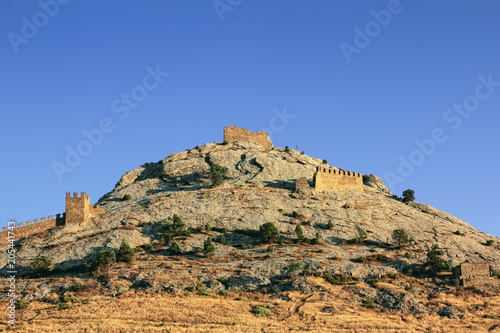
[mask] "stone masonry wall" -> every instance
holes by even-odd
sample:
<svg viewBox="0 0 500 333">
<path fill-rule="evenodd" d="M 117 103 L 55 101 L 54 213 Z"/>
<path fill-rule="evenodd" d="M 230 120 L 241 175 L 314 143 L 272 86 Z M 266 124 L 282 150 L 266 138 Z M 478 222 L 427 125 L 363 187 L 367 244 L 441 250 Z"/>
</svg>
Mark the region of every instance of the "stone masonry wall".
<svg viewBox="0 0 500 333">
<path fill-rule="evenodd" d="M 464 287 L 478 286 L 483 285 L 500 285 L 500 280 L 491 277 L 491 272 L 489 263 L 463 263 L 458 266 L 456 271 L 454 272 L 457 278 L 459 278 L 461 283 Z"/>
<path fill-rule="evenodd" d="M 66 193 L 66 224 L 72 224 L 86 222 L 89 212 L 89 201 L 90 203 L 89 197 L 84 191 L 79 198 L 77 192 L 73 192 L 73 197 L 71 197 L 70 193 Z"/>
<path fill-rule="evenodd" d="M 224 140 L 228 142 L 234 142 L 238 141 L 253 142 L 260 144 L 263 148 L 270 149 L 274 147 L 267 133 L 262 131 L 256 132 L 252 132 L 246 129 L 233 126 L 228 127 L 224 127 Z"/>
<path fill-rule="evenodd" d="M 45 231 L 56 226 L 64 225 L 65 214 L 57 214 L 54 219 L 52 215 L 46 218 L 37 219 L 30 221 L 18 223 L 13 231 L 11 231 L 15 236 L 16 241 L 34 234 L 40 233 Z M 7 244 L 8 240 L 7 234 L 3 234 L 3 232 L 7 233 L 9 231 L 7 227 L 3 227 L 0 239 L 0 244 Z"/>
<path fill-rule="evenodd" d="M 361 174 L 349 171 L 340 170 L 334 169 L 329 169 L 321 167 L 317 167 L 317 170 L 314 176 L 314 185 L 316 191 L 323 191 L 332 190 L 336 191 L 351 190 L 363 191 L 363 178 Z"/>
</svg>

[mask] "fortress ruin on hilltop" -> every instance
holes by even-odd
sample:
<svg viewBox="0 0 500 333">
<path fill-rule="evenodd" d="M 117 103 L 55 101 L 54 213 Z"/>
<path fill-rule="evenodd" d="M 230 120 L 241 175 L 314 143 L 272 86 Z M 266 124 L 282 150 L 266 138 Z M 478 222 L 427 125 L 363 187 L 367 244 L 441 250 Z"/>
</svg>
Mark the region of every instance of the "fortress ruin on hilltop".
<svg viewBox="0 0 500 333">
<path fill-rule="evenodd" d="M 16 225 L 15 232 L 16 240 L 31 235 L 42 232 L 54 227 L 72 224 L 79 224 L 88 222 L 93 216 L 99 215 L 105 213 L 105 210 L 98 205 L 94 206 L 90 204 L 90 197 L 83 191 L 79 197 L 77 192 L 73 192 L 73 196 L 67 192 L 66 194 L 65 213 L 61 214 L 52 215 L 31 221 L 27 221 L 25 226 L 24 221 Z M 9 239 L 6 237 L 1 237 L 0 243 L 5 243 Z M 2 233 L 8 231 L 8 227 L 3 227 Z"/>
<path fill-rule="evenodd" d="M 296 190 L 309 190 L 313 189 L 317 191 L 337 191 L 350 190 L 363 191 L 363 178 L 361 174 L 354 172 L 322 167 L 317 167 L 314 175 L 313 176 L 313 188 L 310 187 L 306 178 L 304 177 L 296 180 L 295 187 Z M 252 132 L 246 129 L 233 126 L 228 127 L 224 127 L 224 141 L 229 142 L 234 142 L 239 141 L 256 143 L 267 149 L 271 149 L 274 147 L 267 133 L 261 131 L 257 132 Z"/>
<path fill-rule="evenodd" d="M 463 263 L 453 268 L 453 276 L 459 280 L 460 284 L 465 287 L 481 286 L 492 285 L 496 285 L 500 286 L 500 280 L 496 279 L 492 276 L 493 271 L 489 263 Z"/>
<path fill-rule="evenodd" d="M 268 133 L 262 131 L 256 132 L 252 132 L 246 129 L 233 126 L 228 127 L 224 127 L 224 141 L 229 142 L 243 141 L 244 142 L 253 142 L 258 144 L 267 149 L 271 149 L 274 147 L 269 137 Z"/>
</svg>

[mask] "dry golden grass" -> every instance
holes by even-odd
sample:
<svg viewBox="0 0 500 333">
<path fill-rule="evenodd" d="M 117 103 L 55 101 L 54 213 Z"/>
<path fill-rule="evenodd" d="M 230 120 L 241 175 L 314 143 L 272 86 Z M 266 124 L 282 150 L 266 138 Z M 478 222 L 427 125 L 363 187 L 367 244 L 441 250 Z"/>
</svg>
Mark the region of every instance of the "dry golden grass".
<svg viewBox="0 0 500 333">
<path fill-rule="evenodd" d="M 129 292 L 119 297 L 114 298 L 97 295 L 81 295 L 80 299 L 88 299 L 89 303 L 64 310 L 57 309 L 50 303 L 32 302 L 24 315 L 25 321 L 18 331 L 29 332 L 286 332 L 338 332 L 342 331 L 361 332 L 500 332 L 500 319 L 482 319 L 483 314 L 500 314 L 500 299 L 496 297 L 487 298 L 488 304 L 482 296 L 466 291 L 458 295 L 452 294 L 440 294 L 432 301 L 437 304 L 468 308 L 479 305 L 485 309 L 474 313 L 468 311 L 463 320 L 444 319 L 435 314 L 425 315 L 418 318 L 408 315 L 367 309 L 349 302 L 353 296 L 339 286 L 331 286 L 319 278 L 312 278 L 317 283 L 332 291 L 332 296 L 319 293 L 306 295 L 296 292 L 287 293 L 283 299 L 273 299 L 259 293 L 247 293 L 240 295 L 232 293 L 226 296 L 198 296 L 193 293 L 176 295 L 162 294 L 148 294 Z M 271 317 L 257 317 L 251 313 L 252 306 L 265 304 L 273 306 Z M 322 312 L 327 307 L 335 307 L 334 313 Z M 0 325 L 2 331 L 8 328 L 3 321 Z M 236 296 L 243 296 L 245 300 L 235 301 Z M 6 306 L 6 302 L 0 302 L 2 307 Z"/>
</svg>

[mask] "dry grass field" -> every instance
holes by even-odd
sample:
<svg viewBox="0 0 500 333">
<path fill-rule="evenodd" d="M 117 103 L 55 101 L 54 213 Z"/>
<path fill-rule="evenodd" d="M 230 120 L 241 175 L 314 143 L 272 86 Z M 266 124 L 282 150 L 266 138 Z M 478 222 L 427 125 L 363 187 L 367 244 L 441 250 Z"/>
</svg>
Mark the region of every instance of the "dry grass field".
<svg viewBox="0 0 500 333">
<path fill-rule="evenodd" d="M 59 309 L 53 304 L 45 302 L 31 302 L 27 310 L 23 312 L 24 321 L 21 325 L 13 328 L 6 325 L 5 319 L 0 324 L 0 330 L 4 331 L 13 329 L 23 332 L 339 332 L 343 331 L 362 332 L 500 332 L 500 319 L 483 318 L 483 314 L 500 314 L 500 296 L 484 298 L 470 290 L 463 290 L 452 293 L 441 293 L 425 303 L 434 303 L 438 306 L 447 305 L 468 309 L 463 319 L 453 319 L 443 318 L 434 313 L 417 317 L 375 309 L 368 309 L 350 301 L 352 295 L 339 286 L 328 286 L 335 297 L 323 293 L 303 294 L 295 291 L 273 296 L 256 293 L 229 294 L 225 296 L 215 295 L 201 296 L 191 292 L 176 295 L 164 294 L 147 294 L 131 291 L 116 297 L 103 296 L 91 291 L 74 294 L 81 301 L 69 309 Z M 252 313 L 252 308 L 258 305 L 267 305 L 271 312 L 269 316 L 258 317 Z M 0 305 L 5 308 L 7 302 L 3 301 Z"/>
</svg>

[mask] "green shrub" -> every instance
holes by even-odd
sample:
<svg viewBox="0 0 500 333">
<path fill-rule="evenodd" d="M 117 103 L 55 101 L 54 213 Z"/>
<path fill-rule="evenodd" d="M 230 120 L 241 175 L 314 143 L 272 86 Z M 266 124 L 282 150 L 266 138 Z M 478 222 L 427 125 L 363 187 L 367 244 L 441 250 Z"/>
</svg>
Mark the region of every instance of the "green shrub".
<svg viewBox="0 0 500 333">
<path fill-rule="evenodd" d="M 408 252 L 407 251 L 404 255 L 404 258 L 409 259 L 411 259 L 411 254 Z"/>
<path fill-rule="evenodd" d="M 258 317 L 269 316 L 271 315 L 271 311 L 267 305 L 257 305 L 252 308 L 252 313 L 256 315 Z"/>
<path fill-rule="evenodd" d="M 224 296 L 225 296 L 229 293 L 228 292 L 227 290 L 220 290 L 219 293 L 219 295 Z"/>
<path fill-rule="evenodd" d="M 427 266 L 429 270 L 435 273 L 439 273 L 445 271 L 451 271 L 451 266 L 449 262 L 442 258 L 443 253 L 438 244 L 433 244 L 433 245 L 429 251 L 428 250 L 427 257 L 426 266 Z"/>
<path fill-rule="evenodd" d="M 330 230 L 334 229 L 335 225 L 331 219 L 330 219 L 327 225 L 327 228 Z"/>
<path fill-rule="evenodd" d="M 358 277 L 349 276 L 340 274 L 328 274 L 328 273 L 323 276 L 325 280 L 333 285 L 345 285 L 351 283 L 356 283 L 360 281 L 360 278 Z"/>
<path fill-rule="evenodd" d="M 176 254 L 177 254 L 181 252 L 179 244 L 175 241 L 177 240 L 172 240 L 171 244 L 170 242 L 169 251 Z"/>
<path fill-rule="evenodd" d="M 51 258 L 47 255 L 43 255 L 38 257 L 30 264 L 30 268 L 34 270 L 35 271 L 40 271 L 47 270 L 51 267 L 53 266 L 53 262 Z"/>
<path fill-rule="evenodd" d="M 146 244 L 142 246 L 145 250 L 151 250 L 153 249 L 153 245 L 150 243 Z"/>
<path fill-rule="evenodd" d="M 78 283 L 74 283 L 70 288 L 71 291 L 76 292 L 81 291 L 87 288 L 88 287 L 84 284 Z"/>
<path fill-rule="evenodd" d="M 209 232 L 213 229 L 212 228 L 210 224 L 211 223 L 206 222 L 208 223 L 205 225 L 205 230 Z"/>
<path fill-rule="evenodd" d="M 416 192 L 412 191 L 414 190 L 408 189 L 404 191 L 403 192 L 403 196 L 402 201 L 406 203 L 409 202 L 413 201 L 415 200 L 414 193 Z"/>
<path fill-rule="evenodd" d="M 484 313 L 483 318 L 490 319 L 499 319 L 500 317 L 498 315 L 494 314 L 485 314 Z"/>
<path fill-rule="evenodd" d="M 288 268 L 288 270 L 286 274 L 287 277 L 291 277 L 293 273 L 297 272 L 301 273 L 300 272 L 304 270 L 305 265 L 304 263 L 300 261 L 295 261 L 297 262 L 292 262 Z"/>
<path fill-rule="evenodd" d="M 465 234 L 458 230 L 454 232 L 455 235 L 464 236 Z"/>
<path fill-rule="evenodd" d="M 376 308 L 376 305 L 373 300 L 374 299 L 369 298 L 365 299 L 362 303 L 362 306 L 366 308 Z"/>
<path fill-rule="evenodd" d="M 215 252 L 215 247 L 210 236 L 204 242 L 203 250 L 203 254 L 208 257 L 213 256 Z"/>
<path fill-rule="evenodd" d="M 224 244 L 226 244 L 226 240 L 224 235 L 221 235 L 219 238 L 219 243 Z"/>
<path fill-rule="evenodd" d="M 229 142 L 226 140 L 225 139 L 222 143 L 222 145 L 227 145 Z"/>
<path fill-rule="evenodd" d="M 131 195 L 129 194 L 125 194 L 122 199 L 124 200 L 122 201 L 127 201 L 132 199 Z"/>
<path fill-rule="evenodd" d="M 357 229 L 358 233 L 358 237 L 356 237 L 347 241 L 347 243 L 352 244 L 361 244 L 365 242 L 367 238 L 367 234 L 366 231 L 361 228 L 358 227 Z"/>
<path fill-rule="evenodd" d="M 272 245 L 269 245 L 266 250 L 266 252 L 269 252 L 267 253 L 272 252 L 274 251 L 274 249 Z"/>
<path fill-rule="evenodd" d="M 134 248 L 133 250 L 125 239 L 123 239 L 117 254 L 118 254 L 119 261 L 120 260 L 122 260 L 128 263 L 132 263 L 134 261 L 135 257 L 135 253 Z"/>
<path fill-rule="evenodd" d="M 246 299 L 243 297 L 236 297 L 235 300 L 238 301 L 243 301 Z"/>
<path fill-rule="evenodd" d="M 394 245 L 399 248 L 408 246 L 410 243 L 410 239 L 408 235 L 404 229 L 397 229 L 393 231 L 392 237 Z"/>
<path fill-rule="evenodd" d="M 323 164 L 327 164 L 327 160 L 325 159 L 323 159 Z"/>
<path fill-rule="evenodd" d="M 97 254 L 97 268 L 104 270 L 106 270 L 108 276 L 109 278 L 109 270 L 111 266 L 115 263 L 116 263 L 116 256 L 114 251 L 112 250 L 100 250 Z"/>
<path fill-rule="evenodd" d="M 488 240 L 485 242 L 485 246 L 490 246 L 494 244 L 494 240 Z"/>
<path fill-rule="evenodd" d="M 227 178 L 228 169 L 229 168 L 218 165 L 212 165 L 210 169 L 210 178 L 212 182 L 212 186 L 215 187 L 222 185 Z"/>
<path fill-rule="evenodd" d="M 290 152 L 290 150 L 289 146 L 286 146 L 285 148 L 285 152 Z"/>
<path fill-rule="evenodd" d="M 293 211 L 292 213 L 292 217 L 294 218 L 298 218 L 300 215 L 297 211 Z"/>
<path fill-rule="evenodd" d="M 300 243 L 304 241 L 304 236 L 303 229 L 300 224 L 297 224 L 296 229 L 295 227 L 295 232 L 297 236 L 297 242 Z"/>
<path fill-rule="evenodd" d="M 272 222 L 268 222 L 260 226 L 259 231 L 261 239 L 263 243 L 271 243 L 275 242 L 279 239 L 280 235 L 280 233 L 278 229 L 274 223 Z"/>
<path fill-rule="evenodd" d="M 191 234 L 183 220 L 179 215 L 175 214 L 174 214 L 172 218 L 172 223 L 163 226 L 164 232 L 164 236 L 167 241 L 179 236 L 190 236 Z"/>
<path fill-rule="evenodd" d="M 217 278 L 217 282 L 218 281 L 225 286 L 227 283 L 229 279 L 228 277 L 219 277 L 221 278 Z"/>
</svg>

